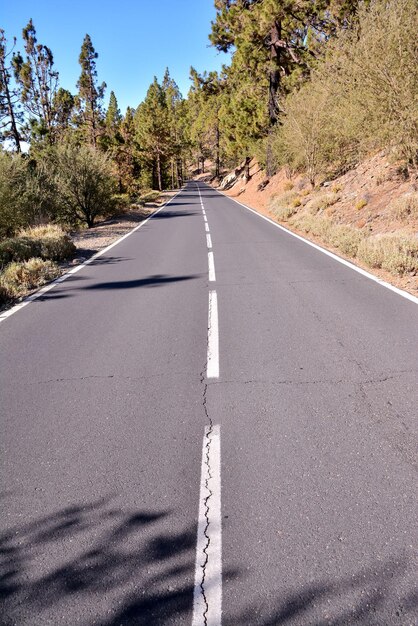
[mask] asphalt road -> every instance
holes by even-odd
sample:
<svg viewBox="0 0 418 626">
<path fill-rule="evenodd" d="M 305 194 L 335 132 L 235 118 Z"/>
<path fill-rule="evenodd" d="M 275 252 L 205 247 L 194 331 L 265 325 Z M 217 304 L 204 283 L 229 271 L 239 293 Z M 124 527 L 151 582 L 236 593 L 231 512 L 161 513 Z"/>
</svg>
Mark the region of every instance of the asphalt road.
<svg viewBox="0 0 418 626">
<path fill-rule="evenodd" d="M 218 624 L 222 596 L 222 625 L 411 626 L 418 623 L 416 498 L 418 385 L 418 306 L 298 240 L 201 183 L 190 182 L 174 200 L 137 231 L 71 277 L 0 323 L 0 390 L 2 482 L 0 536 L 2 625 L 124 626 L 131 624 Z M 220 442 L 220 492 L 217 478 L 216 441 Z M 199 567 L 199 537 L 205 542 L 203 567 Z M 209 275 L 208 253 L 212 253 L 214 265 Z"/>
</svg>

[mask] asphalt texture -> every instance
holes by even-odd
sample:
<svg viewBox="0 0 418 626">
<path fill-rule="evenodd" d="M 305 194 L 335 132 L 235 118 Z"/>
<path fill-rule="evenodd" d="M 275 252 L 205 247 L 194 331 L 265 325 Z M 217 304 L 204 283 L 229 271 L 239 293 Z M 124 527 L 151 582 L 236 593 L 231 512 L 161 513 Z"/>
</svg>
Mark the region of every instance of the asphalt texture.
<svg viewBox="0 0 418 626">
<path fill-rule="evenodd" d="M 202 183 L 190 182 L 172 202 L 133 234 L 74 275 L 0 324 L 0 389 L 2 485 L 1 498 L 1 625 L 106 625 L 191 624 L 203 432 L 209 421 L 220 425 L 222 503 L 223 625 L 414 626 L 418 623 L 417 562 L 417 521 L 418 306 L 301 242 Z M 209 289 L 216 289 L 218 295 L 220 378 L 206 380 Z M 213 244 L 216 282 L 209 284 L 207 246 L 198 186 L 201 190 Z"/>
</svg>

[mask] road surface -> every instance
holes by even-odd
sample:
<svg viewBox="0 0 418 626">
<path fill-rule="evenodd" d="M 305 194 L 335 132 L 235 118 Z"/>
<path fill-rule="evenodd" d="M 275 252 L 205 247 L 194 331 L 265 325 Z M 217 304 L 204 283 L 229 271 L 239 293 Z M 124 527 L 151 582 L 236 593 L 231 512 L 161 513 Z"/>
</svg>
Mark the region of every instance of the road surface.
<svg viewBox="0 0 418 626">
<path fill-rule="evenodd" d="M 117 245 L 0 323 L 0 390 L 2 482 L 1 553 L 2 625 L 116 626 L 132 624 L 271 625 L 416 625 L 418 618 L 416 579 L 417 507 L 416 501 L 418 376 L 418 306 L 282 230 L 205 185 L 191 181 L 166 207 Z"/>
</svg>

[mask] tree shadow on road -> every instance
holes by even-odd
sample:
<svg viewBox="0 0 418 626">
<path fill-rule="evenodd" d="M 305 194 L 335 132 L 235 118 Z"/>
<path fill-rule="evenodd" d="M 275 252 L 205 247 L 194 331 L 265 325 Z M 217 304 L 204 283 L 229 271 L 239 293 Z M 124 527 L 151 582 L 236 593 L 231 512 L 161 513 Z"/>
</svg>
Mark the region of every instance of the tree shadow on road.
<svg viewBox="0 0 418 626">
<path fill-rule="evenodd" d="M 190 624 L 192 612 L 196 540 L 196 524 L 181 525 L 179 512 L 166 509 L 132 510 L 116 507 L 113 498 L 109 497 L 86 504 L 77 504 L 9 530 L 0 536 L 0 599 L 2 607 L 0 622 L 3 626 L 52 623 L 80 623 L 86 626 L 108 626 Z M 373 626 L 395 624 L 406 626 L 414 623 L 418 601 L 418 595 L 402 580 L 409 566 L 406 558 L 398 557 L 338 579 L 327 577 L 317 581 L 301 581 L 297 587 L 284 592 L 283 580 L 278 581 L 277 596 L 258 596 L 254 602 L 246 598 L 254 593 L 243 571 L 224 571 L 224 599 L 228 601 L 228 585 L 240 580 L 243 593 L 234 595 L 235 607 L 224 604 L 223 626 Z"/>
<path fill-rule="evenodd" d="M 325 578 L 316 582 L 305 583 L 301 581 L 300 585 L 292 591 L 285 594 L 277 593 L 282 598 L 272 602 L 272 606 L 266 606 L 266 599 L 261 597 L 257 607 L 250 605 L 231 616 L 226 616 L 223 622 L 224 626 L 246 626 L 250 624 L 260 626 L 380 626 L 394 624 L 405 626 L 413 624 L 418 604 L 418 594 L 411 588 L 405 587 L 399 598 L 395 589 L 399 585 L 403 587 L 403 579 L 408 567 L 407 558 L 392 558 L 385 562 L 377 561 L 375 566 L 363 569 L 355 574 L 340 578 Z"/>
<path fill-rule="evenodd" d="M 192 612 L 196 531 L 194 524 L 180 530 L 170 531 L 170 521 L 175 512 L 168 510 L 148 510 L 126 511 L 113 507 L 111 498 L 107 498 L 85 505 L 76 505 L 10 530 L 0 536 L 0 597 L 3 608 L 1 624 L 32 624 L 62 622 L 62 614 L 78 622 L 74 615 L 83 616 L 83 624 L 159 624 L 174 623 L 173 616 L 180 617 Z M 117 609 L 112 610 L 103 606 L 102 597 Z M 95 615 L 98 606 L 102 615 Z"/>
<path fill-rule="evenodd" d="M 121 281 L 105 282 L 97 283 L 84 288 L 88 290 L 108 290 L 123 289 L 121 290 L 144 287 L 157 287 L 166 284 L 189 281 L 200 277 L 202 275 L 197 274 L 193 275 L 176 276 L 160 275 L 153 275 L 145 278 L 139 279 Z"/>
</svg>

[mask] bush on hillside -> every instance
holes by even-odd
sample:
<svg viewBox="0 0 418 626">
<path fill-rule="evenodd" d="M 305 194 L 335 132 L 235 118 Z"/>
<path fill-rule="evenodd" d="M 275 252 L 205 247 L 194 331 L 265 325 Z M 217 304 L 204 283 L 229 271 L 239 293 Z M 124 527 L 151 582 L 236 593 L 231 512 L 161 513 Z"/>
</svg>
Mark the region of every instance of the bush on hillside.
<svg viewBox="0 0 418 626">
<path fill-rule="evenodd" d="M 373 268 L 381 268 L 400 275 L 408 273 L 418 274 L 418 239 L 402 234 L 388 234 L 386 235 L 378 235 L 365 239 L 360 245 L 358 251 L 358 258 Z"/>
<path fill-rule="evenodd" d="M 37 258 L 33 258 L 20 263 L 14 262 L 8 265 L 0 275 L 0 288 L 3 294 L 4 300 L 11 300 L 25 295 L 30 291 L 58 277 L 61 272 L 57 264 L 52 261 L 47 261 Z"/>
<path fill-rule="evenodd" d="M 317 65 L 310 78 L 299 90 L 290 94 L 285 101 L 283 123 L 275 132 L 275 150 L 281 164 L 307 171 L 311 182 L 314 185 L 319 174 L 326 171 L 332 173 L 344 171 L 371 150 L 391 148 L 396 155 L 417 166 L 418 162 L 418 123 L 416 95 L 418 91 L 418 40 L 416 36 L 416 25 L 418 21 L 418 5 L 415 0 L 391 0 L 387 2 L 374 1 L 368 7 L 365 2 L 359 6 L 358 25 L 352 29 L 342 29 L 337 37 L 328 43 L 326 58 Z"/>
</svg>

